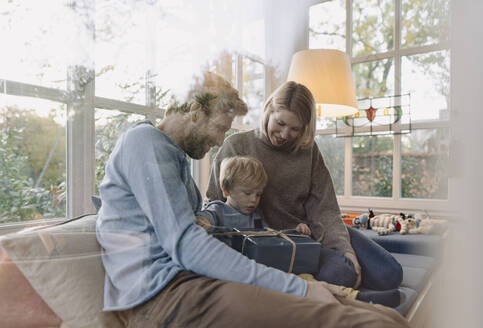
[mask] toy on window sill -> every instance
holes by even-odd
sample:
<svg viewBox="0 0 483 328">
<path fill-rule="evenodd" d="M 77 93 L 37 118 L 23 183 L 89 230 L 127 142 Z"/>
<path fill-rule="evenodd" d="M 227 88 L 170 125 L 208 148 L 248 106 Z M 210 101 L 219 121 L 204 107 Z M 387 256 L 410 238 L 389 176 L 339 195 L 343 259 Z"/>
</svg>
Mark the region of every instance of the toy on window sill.
<svg viewBox="0 0 483 328">
<path fill-rule="evenodd" d="M 442 220 L 431 220 L 427 214 L 417 213 L 413 215 L 401 213 L 399 215 L 387 214 L 374 215 L 373 211 L 369 208 L 369 214 L 363 214 L 353 219 L 353 224 L 355 228 L 366 229 L 371 229 L 375 231 L 380 235 L 386 235 L 392 233 L 390 232 L 398 231 L 402 234 L 441 234 L 446 230 L 447 226 L 446 221 Z"/>
<path fill-rule="evenodd" d="M 442 235 L 447 229 L 447 221 L 443 220 L 431 219 L 428 214 L 417 213 L 413 215 L 415 223 L 409 227 L 408 233 L 413 234 L 437 234 Z"/>
<path fill-rule="evenodd" d="M 367 229 L 371 229 L 375 231 L 380 235 L 387 235 L 395 231 L 399 231 L 401 235 L 402 234 L 406 234 L 409 232 L 409 228 L 414 226 L 415 220 L 411 217 L 406 217 L 406 215 L 400 212 L 400 215 L 386 214 L 374 215 L 373 211 L 369 209 L 369 215 L 363 214 L 358 217 L 354 218 L 353 223 L 354 227 L 358 228 Z"/>
</svg>

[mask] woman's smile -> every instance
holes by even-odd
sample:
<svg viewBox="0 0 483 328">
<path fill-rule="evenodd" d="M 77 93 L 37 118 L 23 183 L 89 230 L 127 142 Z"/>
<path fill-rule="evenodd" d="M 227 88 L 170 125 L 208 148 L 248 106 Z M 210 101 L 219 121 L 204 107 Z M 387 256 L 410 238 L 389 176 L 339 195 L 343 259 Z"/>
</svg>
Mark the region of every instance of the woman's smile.
<svg viewBox="0 0 483 328">
<path fill-rule="evenodd" d="M 276 110 L 270 115 L 267 127 L 267 133 L 270 141 L 273 146 L 279 147 L 290 142 L 294 142 L 301 134 L 302 128 L 303 126 L 298 117 L 293 113 L 287 110 Z"/>
</svg>

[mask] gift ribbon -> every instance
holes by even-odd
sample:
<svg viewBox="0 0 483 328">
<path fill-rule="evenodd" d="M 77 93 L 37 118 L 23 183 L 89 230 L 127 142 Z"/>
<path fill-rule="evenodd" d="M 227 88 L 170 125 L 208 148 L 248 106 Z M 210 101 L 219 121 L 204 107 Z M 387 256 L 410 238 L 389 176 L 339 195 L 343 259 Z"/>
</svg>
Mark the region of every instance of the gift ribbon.
<svg viewBox="0 0 483 328">
<path fill-rule="evenodd" d="M 288 241 L 292 246 L 292 251 L 290 263 L 288 273 L 292 272 L 296 251 L 296 243 L 289 237 L 304 237 L 304 235 L 294 234 L 287 234 L 286 232 L 294 230 L 282 230 L 278 231 L 270 228 L 266 228 L 266 231 L 250 231 L 234 232 L 214 233 L 211 235 L 216 236 L 227 236 L 240 235 L 244 236 L 241 252 L 243 255 L 247 238 L 254 237 L 277 236 L 282 238 Z"/>
</svg>

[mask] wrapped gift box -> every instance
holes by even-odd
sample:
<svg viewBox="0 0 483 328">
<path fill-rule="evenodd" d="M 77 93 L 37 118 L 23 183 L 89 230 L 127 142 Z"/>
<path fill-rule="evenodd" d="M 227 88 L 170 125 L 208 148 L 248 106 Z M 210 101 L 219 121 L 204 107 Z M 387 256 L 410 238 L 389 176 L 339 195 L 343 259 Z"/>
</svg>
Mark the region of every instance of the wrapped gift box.
<svg viewBox="0 0 483 328">
<path fill-rule="evenodd" d="M 248 232 L 245 234 L 233 236 L 232 247 L 257 262 L 287 272 L 289 271 L 290 264 L 293 251 L 293 244 L 280 236 L 252 236 L 249 231 L 267 231 L 263 229 L 234 229 L 235 231 L 243 233 Z M 284 233 L 296 244 L 294 263 L 291 272 L 296 274 L 305 273 L 315 274 L 318 273 L 318 269 L 321 245 L 309 237 L 294 231 Z M 245 245 L 242 244 L 245 239 Z"/>
</svg>

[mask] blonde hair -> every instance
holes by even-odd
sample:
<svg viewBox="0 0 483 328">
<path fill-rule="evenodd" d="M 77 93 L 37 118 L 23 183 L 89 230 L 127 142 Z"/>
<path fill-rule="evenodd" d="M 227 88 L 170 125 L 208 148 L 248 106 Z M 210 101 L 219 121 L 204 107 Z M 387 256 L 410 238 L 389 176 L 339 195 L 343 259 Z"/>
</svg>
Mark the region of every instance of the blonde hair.
<svg viewBox="0 0 483 328">
<path fill-rule="evenodd" d="M 220 169 L 220 187 L 225 190 L 230 190 L 236 185 L 263 189 L 266 185 L 268 181 L 268 177 L 261 162 L 253 157 L 243 156 L 235 156 L 233 157 L 226 158 L 221 162 Z"/>
<path fill-rule="evenodd" d="M 301 84 L 292 81 L 288 81 L 283 84 L 272 93 L 266 101 L 264 107 L 264 114 L 260 124 L 260 131 L 266 136 L 268 136 L 267 128 L 270 115 L 276 111 L 283 110 L 287 110 L 295 114 L 303 125 L 303 129 L 302 133 L 297 139 L 293 147 L 293 151 L 300 149 L 309 149 L 313 147 L 316 128 L 316 108 L 315 101 L 312 94 L 308 88 Z"/>
</svg>

